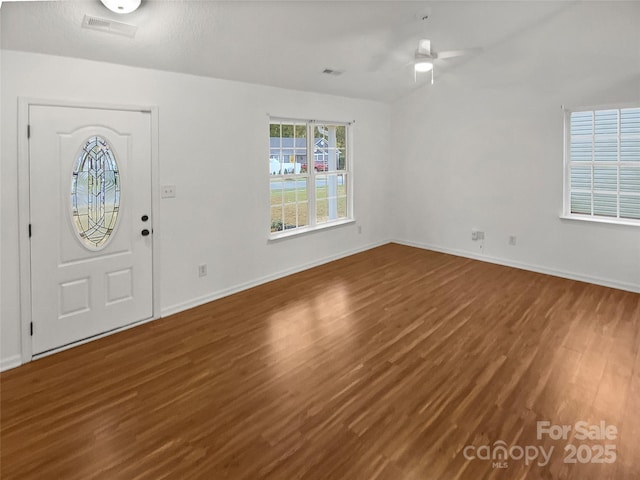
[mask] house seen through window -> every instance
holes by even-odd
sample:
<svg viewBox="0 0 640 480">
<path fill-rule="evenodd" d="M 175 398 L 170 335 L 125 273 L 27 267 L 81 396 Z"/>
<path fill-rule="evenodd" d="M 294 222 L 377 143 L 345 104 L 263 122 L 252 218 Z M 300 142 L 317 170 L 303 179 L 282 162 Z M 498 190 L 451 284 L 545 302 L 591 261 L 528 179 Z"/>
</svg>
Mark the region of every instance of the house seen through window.
<svg viewBox="0 0 640 480">
<path fill-rule="evenodd" d="M 281 120 L 272 118 L 269 127 L 270 218 L 272 235 L 287 231 L 304 231 L 345 221 L 352 218 L 351 203 L 349 144 L 349 123 L 322 123 L 310 121 Z"/>
</svg>

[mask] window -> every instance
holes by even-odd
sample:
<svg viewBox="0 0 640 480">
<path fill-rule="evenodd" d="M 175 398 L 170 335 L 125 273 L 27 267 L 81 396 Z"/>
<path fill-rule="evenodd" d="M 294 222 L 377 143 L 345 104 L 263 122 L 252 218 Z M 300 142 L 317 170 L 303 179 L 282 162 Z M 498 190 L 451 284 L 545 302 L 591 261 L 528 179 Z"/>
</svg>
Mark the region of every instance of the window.
<svg viewBox="0 0 640 480">
<path fill-rule="evenodd" d="M 79 237 L 85 246 L 92 250 L 97 250 L 103 248 L 114 230 L 118 216 L 120 204 L 120 190 L 119 169 L 114 155 L 107 141 L 98 135 L 89 139 L 76 159 L 71 182 L 71 208 L 74 226 Z"/>
<path fill-rule="evenodd" d="M 640 224 L 640 108 L 611 108 L 613 109 L 570 111 L 566 111 L 565 194 L 564 215 L 573 218 L 600 219 L 622 223 Z"/>
<path fill-rule="evenodd" d="M 349 140 L 350 127 L 348 123 L 284 120 L 272 118 L 269 126 L 270 144 L 269 161 L 270 183 L 270 215 L 272 236 L 278 236 L 285 232 L 306 231 L 341 223 L 352 219 L 351 198 L 351 184 Z"/>
</svg>

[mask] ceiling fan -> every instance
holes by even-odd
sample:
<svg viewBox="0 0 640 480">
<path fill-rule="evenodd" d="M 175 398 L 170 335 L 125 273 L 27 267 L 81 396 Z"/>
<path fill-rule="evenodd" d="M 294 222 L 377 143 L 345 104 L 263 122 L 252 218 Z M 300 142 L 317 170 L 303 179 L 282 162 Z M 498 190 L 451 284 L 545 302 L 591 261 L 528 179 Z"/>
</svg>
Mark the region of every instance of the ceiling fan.
<svg viewBox="0 0 640 480">
<path fill-rule="evenodd" d="M 459 50 L 455 50 L 436 52 L 431 49 L 431 41 L 428 39 L 420 39 L 417 50 L 416 50 L 413 63 L 414 69 L 414 79 L 416 82 L 418 73 L 424 73 L 431 72 L 431 83 L 434 84 L 434 78 L 433 73 L 435 60 L 442 60 L 461 56 L 481 51 L 480 47 Z"/>
</svg>

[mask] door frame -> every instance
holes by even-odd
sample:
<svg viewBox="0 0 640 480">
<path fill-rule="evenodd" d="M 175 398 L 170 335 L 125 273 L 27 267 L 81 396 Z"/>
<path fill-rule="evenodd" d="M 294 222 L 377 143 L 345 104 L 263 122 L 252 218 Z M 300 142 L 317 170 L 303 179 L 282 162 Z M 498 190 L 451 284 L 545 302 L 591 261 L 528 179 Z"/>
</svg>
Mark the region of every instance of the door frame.
<svg viewBox="0 0 640 480">
<path fill-rule="evenodd" d="M 21 364 L 80 345 L 99 338 L 160 318 L 160 243 L 159 164 L 159 126 L 157 106 L 120 105 L 24 97 L 18 97 L 18 203 L 19 237 L 20 306 Z M 30 165 L 28 132 L 29 118 L 29 110 L 30 106 L 41 106 L 69 108 L 82 108 L 122 111 L 150 112 L 151 146 L 151 213 L 153 221 L 152 266 L 152 317 L 64 346 L 33 356 L 31 329 L 32 316 L 31 279 L 31 246 L 29 234 L 30 214 Z"/>
</svg>

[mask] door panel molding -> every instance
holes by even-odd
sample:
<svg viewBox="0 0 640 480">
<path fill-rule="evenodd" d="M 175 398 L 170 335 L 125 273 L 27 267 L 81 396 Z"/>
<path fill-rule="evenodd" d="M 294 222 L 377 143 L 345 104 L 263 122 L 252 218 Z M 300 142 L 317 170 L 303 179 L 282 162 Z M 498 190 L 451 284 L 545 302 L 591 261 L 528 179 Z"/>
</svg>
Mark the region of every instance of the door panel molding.
<svg viewBox="0 0 640 480">
<path fill-rule="evenodd" d="M 159 204 L 159 133 L 158 107 L 146 105 L 120 105 L 24 97 L 18 97 L 18 198 L 19 242 L 20 302 L 21 364 L 28 363 L 33 359 L 52 354 L 116 332 L 121 331 L 160 318 L 160 280 L 161 224 Z M 29 109 L 33 106 L 41 106 L 97 109 L 130 112 L 142 112 L 150 114 L 151 156 L 151 214 L 154 221 L 154 238 L 152 244 L 152 317 L 126 326 L 117 328 L 52 350 L 36 356 L 33 355 L 31 331 L 32 313 L 31 278 L 30 213 L 30 157 L 28 133 L 38 134 L 34 131 L 29 132 Z"/>
</svg>

